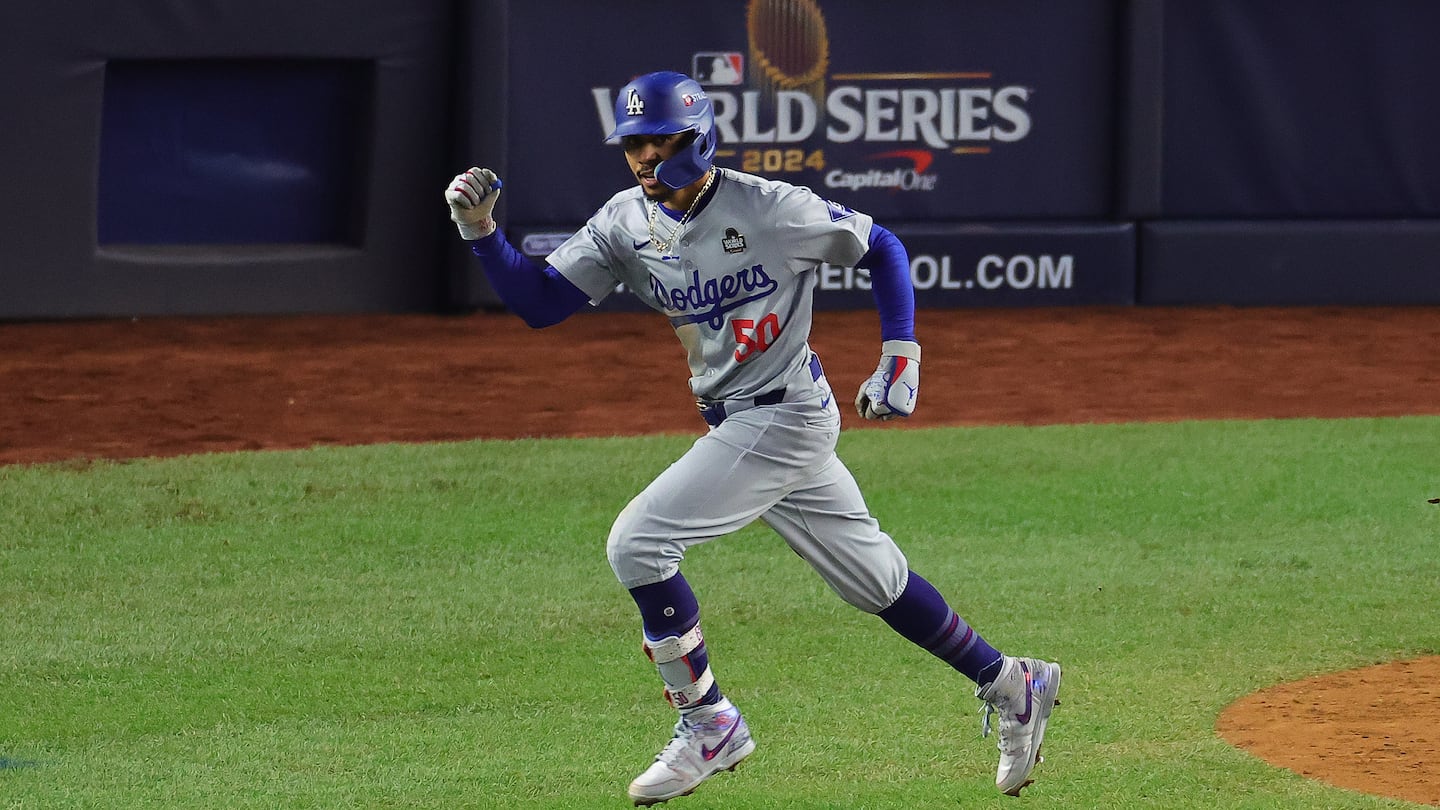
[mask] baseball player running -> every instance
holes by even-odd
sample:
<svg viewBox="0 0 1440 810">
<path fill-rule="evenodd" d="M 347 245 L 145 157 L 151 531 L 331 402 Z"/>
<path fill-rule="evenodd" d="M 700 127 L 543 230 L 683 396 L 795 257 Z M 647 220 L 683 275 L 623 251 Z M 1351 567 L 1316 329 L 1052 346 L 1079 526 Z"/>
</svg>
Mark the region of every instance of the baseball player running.
<svg viewBox="0 0 1440 810">
<path fill-rule="evenodd" d="M 503 302 L 534 329 L 556 324 L 589 303 L 598 303 L 622 284 L 669 320 L 688 354 L 691 390 L 709 430 L 621 511 L 607 537 L 608 562 L 639 608 L 645 651 L 657 668 L 668 700 L 680 714 L 671 739 L 628 788 L 635 805 L 651 805 L 690 793 L 714 773 L 734 768 L 756 748 L 746 719 L 720 688 L 701 629 L 699 604 L 680 569 L 686 550 L 762 519 L 839 595 L 973 680 L 985 708 L 985 734 L 993 712 L 999 716 L 997 788 L 1015 796 L 1029 782 L 1062 679 L 1059 664 L 1004 655 L 985 641 L 907 561 L 903 553 L 872 517 L 852 475 L 835 453 L 841 417 L 819 359 L 808 344 L 819 264 L 868 268 L 880 319 L 881 360 L 853 401 L 862 418 L 882 420 L 911 415 L 916 403 L 921 355 L 914 328 L 914 305 L 907 253 L 898 239 L 869 216 L 790 184 L 713 166 L 717 138 L 711 101 L 697 81 L 675 72 L 642 75 L 619 91 L 610 143 L 620 143 L 637 184 L 615 195 L 541 265 L 520 254 L 499 231 L 492 215 L 503 184 L 493 171 L 475 167 L 457 176 L 444 193 L 452 216 Z"/>
</svg>

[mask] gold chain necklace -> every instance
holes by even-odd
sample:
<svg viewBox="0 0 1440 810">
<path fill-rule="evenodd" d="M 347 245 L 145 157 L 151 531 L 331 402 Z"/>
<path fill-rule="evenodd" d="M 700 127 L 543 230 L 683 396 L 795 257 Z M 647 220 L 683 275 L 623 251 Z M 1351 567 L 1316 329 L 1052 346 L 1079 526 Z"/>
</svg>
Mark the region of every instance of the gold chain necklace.
<svg viewBox="0 0 1440 810">
<path fill-rule="evenodd" d="M 711 186 L 719 170 L 712 169 L 696 197 L 670 232 L 669 241 L 663 240 L 656 234 L 656 225 L 659 214 L 660 203 L 652 202 L 649 208 L 648 217 L 649 236 L 659 252 L 663 254 L 669 252 L 673 246 L 679 239 L 692 214 Z"/>
</svg>

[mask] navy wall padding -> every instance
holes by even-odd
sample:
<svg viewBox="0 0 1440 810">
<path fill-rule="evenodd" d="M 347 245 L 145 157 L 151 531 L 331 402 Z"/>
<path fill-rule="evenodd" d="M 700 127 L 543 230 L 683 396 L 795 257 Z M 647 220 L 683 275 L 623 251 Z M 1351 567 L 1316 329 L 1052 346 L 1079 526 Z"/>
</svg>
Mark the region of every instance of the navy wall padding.
<svg viewBox="0 0 1440 810">
<path fill-rule="evenodd" d="M 1167 2 L 1164 12 L 1164 216 L 1168 218 L 1249 219 L 1440 217 L 1440 108 L 1433 89 L 1440 74 L 1440 4 L 1429 0 L 1331 0 L 1321 3 L 1243 0 Z"/>
<path fill-rule="evenodd" d="M 1140 219 L 1160 216 L 1163 211 L 1163 135 L 1165 119 L 1164 67 L 1164 0 L 1129 0 L 1121 20 L 1121 70 L 1117 80 L 1118 106 L 1120 121 L 1117 130 L 1117 217 Z"/>
<path fill-rule="evenodd" d="M 745 76 L 710 73 L 707 87 L 731 106 L 718 163 L 806 185 L 908 234 L 927 255 L 950 251 L 951 285 L 924 291 L 952 306 L 1113 302 L 1124 290 L 1001 285 L 975 294 L 982 241 L 1016 239 L 993 255 L 1051 257 L 1047 278 L 1063 277 L 1058 258 L 1070 254 L 1074 283 L 1133 278 L 1138 303 L 1414 303 L 1434 300 L 1433 229 L 1440 218 L 1440 111 L 1428 93 L 1440 71 L 1440 4 L 1430 0 L 1172 0 L 920 1 L 892 6 L 860 0 L 777 3 L 768 28 L 805 41 L 822 12 L 827 61 L 818 81 L 794 79 L 824 118 L 803 137 L 782 138 L 776 86 L 758 80 L 762 52 L 749 29 L 748 0 L 723 0 L 660 16 L 643 0 L 599 4 L 557 0 L 364 0 L 335 4 L 257 0 L 0 2 L 0 178 L 0 319 L 143 315 L 465 310 L 499 304 L 446 214 L 439 190 L 457 171 L 490 165 L 507 181 L 496 216 L 511 233 L 573 227 L 633 180 L 618 149 L 602 145 L 609 93 L 637 73 L 666 68 L 700 73 L 733 57 Z M 855 290 L 826 290 L 821 304 L 868 305 Z M 1066 226 L 1088 234 L 1073 238 L 1047 231 Z M 817 159 L 793 170 L 790 152 Z M 1033 234 L 986 227 L 1035 225 Z M 1120 273 L 1092 276 L 1097 261 Z"/>
<path fill-rule="evenodd" d="M 369 60 L 202 60 L 111 60 L 107 66 L 102 106 L 98 222 L 98 244 L 361 244 L 370 159 L 368 131 L 373 120 L 374 70 Z M 226 216 L 215 216 L 214 200 L 226 200 Z M 336 199 L 354 201 L 349 206 L 334 205 Z"/>
<path fill-rule="evenodd" d="M 995 307 L 1127 305 L 1135 302 L 1136 273 L 1135 226 L 1130 223 L 1027 223 L 999 222 L 949 225 L 897 225 L 891 228 L 910 254 L 917 307 Z M 852 285 L 851 273 L 835 268 L 823 270 L 815 304 L 822 309 L 874 307 L 871 291 Z"/>
<path fill-rule="evenodd" d="M 1141 226 L 1139 251 L 1145 260 L 1137 297 L 1140 304 L 1320 305 L 1440 305 L 1440 221 L 1342 221 L 1254 222 L 1230 221 L 1154 222 Z"/>
<path fill-rule="evenodd" d="M 58 0 L 46 3 L 0 3 L 0 104 L 12 119 L 0 132 L 0 162 L 9 187 L 0 204 L 0 318 L 171 314 L 427 310 L 442 296 L 437 190 L 445 180 L 452 79 L 452 0 L 355 0 L 342 4 L 294 3 L 277 0 L 150 0 L 141 4 Z M 130 245 L 100 246 L 97 230 L 104 88 L 107 62 L 132 60 L 363 61 L 374 66 L 374 99 L 355 138 L 368 143 L 371 156 L 359 195 L 336 194 L 332 204 L 356 213 L 359 234 L 335 243 L 270 246 Z M 235 201 L 220 195 L 201 216 L 228 217 Z M 349 152 L 353 141 L 346 139 L 335 148 Z"/>
<path fill-rule="evenodd" d="M 919 0 L 896 4 L 859 0 L 818 0 L 829 62 L 817 91 L 815 127 L 802 141 L 780 141 L 777 106 L 766 98 L 747 30 L 747 3 L 740 0 L 686 5 L 684 13 L 655 13 L 654 3 L 623 0 L 594 6 L 551 2 L 512 3 L 510 10 L 511 90 L 509 107 L 510 175 L 505 178 L 511 223 L 528 227 L 562 226 L 585 219 L 616 191 L 634 182 L 619 148 L 602 144 L 607 133 L 599 106 L 610 116 L 618 89 L 637 74 L 664 69 L 692 72 L 699 52 L 731 52 L 742 58 L 741 84 L 707 84 L 721 118 L 728 104 L 730 125 L 720 125 L 719 164 L 796 183 L 888 222 L 1103 219 L 1115 213 L 1114 146 L 1119 0 L 1012 0 L 1002 3 Z M 957 93 L 1002 93 L 1025 94 L 1026 131 L 1018 140 L 926 138 L 921 127 L 903 127 L 904 105 L 957 108 Z M 904 188 L 836 179 L 873 173 L 922 174 L 929 188 Z M 976 130 L 1019 130 L 1000 117 L 997 105 L 980 102 Z M 862 127 L 852 127 L 845 114 L 873 109 Z M 791 41 L 804 38 L 801 24 L 786 30 Z M 488 47 L 493 38 L 476 36 L 476 47 Z M 926 117 L 939 130 L 939 112 Z"/>
<path fill-rule="evenodd" d="M 948 225 L 900 224 L 889 227 L 907 248 L 917 307 L 995 307 L 1125 305 L 1136 303 L 1136 227 L 1130 223 L 1025 223 L 997 222 Z M 866 271 L 825 265 L 819 271 L 814 305 L 819 310 L 866 309 L 875 306 Z M 531 258 L 542 261 L 579 226 L 566 229 L 513 229 L 506 236 Z M 630 311 L 649 310 L 640 300 L 624 291 L 610 296 L 599 307 L 583 311 Z"/>
<path fill-rule="evenodd" d="M 507 130 L 512 75 L 510 69 L 511 37 L 502 34 L 510 30 L 509 0 L 467 0 L 457 4 L 454 106 L 462 115 L 455 121 L 451 147 L 454 156 L 445 175 L 446 180 L 473 166 L 491 168 L 502 177 L 510 177 L 509 145 Z M 448 223 L 444 226 L 443 249 L 447 282 L 446 309 L 461 311 L 479 308 L 499 308 L 503 306 L 484 276 L 467 243 L 460 239 L 454 226 Z M 501 223 L 507 221 L 507 212 L 513 209 L 512 195 L 502 193 L 494 214 Z"/>
</svg>

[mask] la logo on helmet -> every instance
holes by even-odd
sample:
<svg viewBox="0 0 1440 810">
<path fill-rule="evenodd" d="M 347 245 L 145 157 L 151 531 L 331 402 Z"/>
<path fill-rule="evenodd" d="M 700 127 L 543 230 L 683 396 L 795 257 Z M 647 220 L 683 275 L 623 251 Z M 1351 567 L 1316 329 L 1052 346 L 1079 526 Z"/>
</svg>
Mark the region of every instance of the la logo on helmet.
<svg viewBox="0 0 1440 810">
<path fill-rule="evenodd" d="M 644 103 L 638 93 L 638 89 L 632 88 L 628 94 L 626 112 L 628 116 L 638 116 L 644 114 Z"/>
</svg>

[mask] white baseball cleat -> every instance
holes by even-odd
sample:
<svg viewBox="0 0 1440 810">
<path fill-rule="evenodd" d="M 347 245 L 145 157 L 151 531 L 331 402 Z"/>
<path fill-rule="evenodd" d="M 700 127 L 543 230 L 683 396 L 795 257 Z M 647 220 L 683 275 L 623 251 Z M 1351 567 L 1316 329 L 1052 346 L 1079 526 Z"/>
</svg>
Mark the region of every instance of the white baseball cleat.
<svg viewBox="0 0 1440 810">
<path fill-rule="evenodd" d="M 629 785 L 629 796 L 637 806 L 648 806 L 691 793 L 706 779 L 723 770 L 732 770 L 756 748 L 740 710 L 723 697 L 712 712 L 692 713 L 691 717 L 682 716 L 675 728 L 674 736 L 656 757 L 655 762 Z"/>
<path fill-rule="evenodd" d="M 1039 753 L 1050 714 L 1058 702 L 1057 697 L 1061 679 L 1061 665 L 1034 659 L 1005 656 L 1000 675 L 989 686 L 976 689 L 976 697 L 985 702 L 983 734 L 989 736 L 991 712 L 999 714 L 998 746 L 1000 757 L 996 780 L 997 789 L 1008 795 L 1018 796 L 1022 788 L 1031 783 L 1030 775 L 1040 758 Z"/>
</svg>

